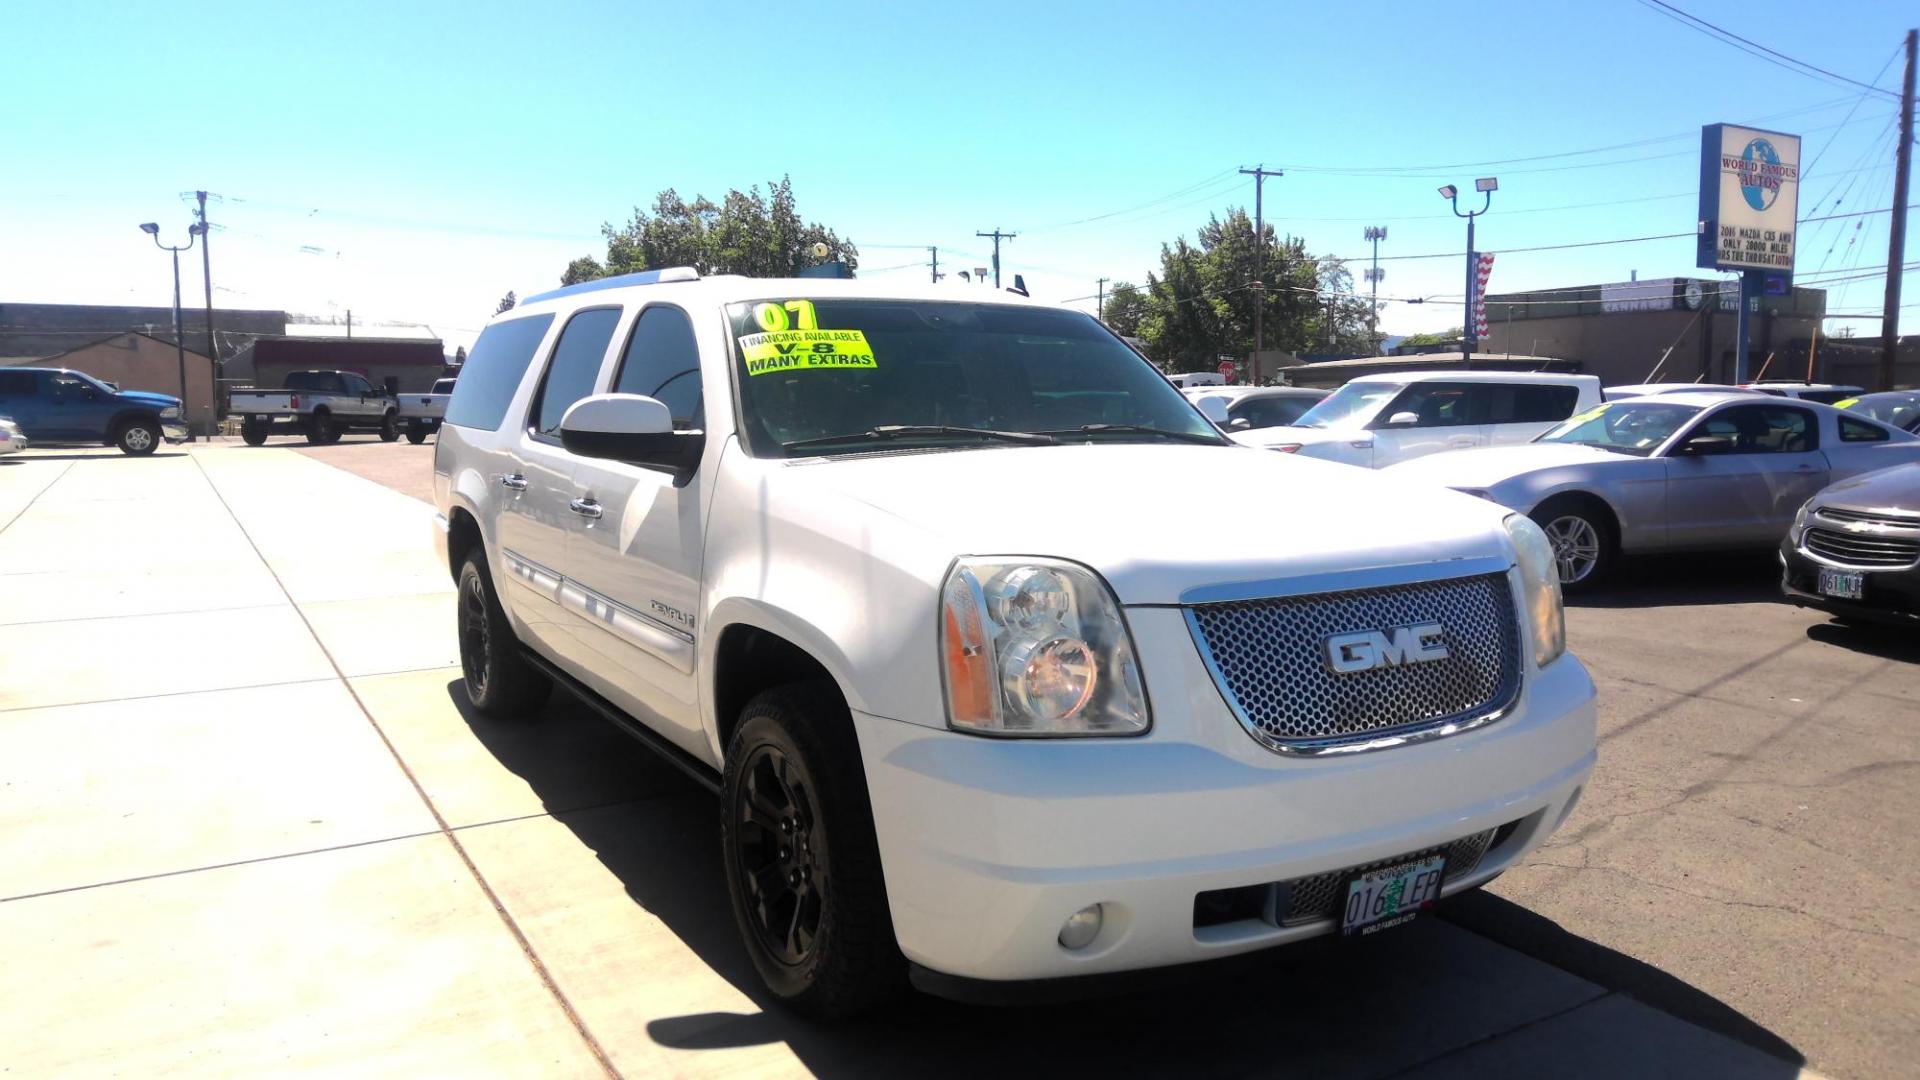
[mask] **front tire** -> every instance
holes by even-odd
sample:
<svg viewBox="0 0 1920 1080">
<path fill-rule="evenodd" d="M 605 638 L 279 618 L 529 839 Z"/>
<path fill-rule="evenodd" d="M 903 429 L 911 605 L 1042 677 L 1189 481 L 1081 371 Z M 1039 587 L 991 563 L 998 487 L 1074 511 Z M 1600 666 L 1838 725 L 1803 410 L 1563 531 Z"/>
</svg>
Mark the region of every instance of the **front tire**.
<svg viewBox="0 0 1920 1080">
<path fill-rule="evenodd" d="M 124 423 L 115 435 L 115 443 L 122 452 L 130 456 L 146 456 L 152 454 L 162 441 L 160 427 L 151 420 L 135 419 Z"/>
<path fill-rule="evenodd" d="M 1542 504 L 1529 515 L 1545 532 L 1553 549 L 1563 591 L 1570 594 L 1583 593 L 1595 588 L 1612 573 L 1619 555 L 1617 534 L 1611 518 L 1585 499 L 1556 498 Z"/>
<path fill-rule="evenodd" d="M 727 750 L 722 823 L 723 861 L 736 925 L 755 967 L 768 989 L 797 1011 L 823 1020 L 870 1011 L 903 985 L 905 964 L 894 937 L 870 805 L 848 711 L 830 683 L 778 686 L 759 695 L 746 706 Z"/>
<path fill-rule="evenodd" d="M 475 552 L 463 563 L 457 590 L 457 629 L 460 657 L 468 699 L 478 714 L 491 719 L 515 719 L 537 714 L 551 689 L 550 680 L 526 660 L 492 584 L 483 556 Z"/>
<path fill-rule="evenodd" d="M 397 420 L 394 414 L 390 412 L 384 416 L 379 429 L 379 437 L 382 442 L 390 443 L 395 441 L 401 436 Z"/>
</svg>

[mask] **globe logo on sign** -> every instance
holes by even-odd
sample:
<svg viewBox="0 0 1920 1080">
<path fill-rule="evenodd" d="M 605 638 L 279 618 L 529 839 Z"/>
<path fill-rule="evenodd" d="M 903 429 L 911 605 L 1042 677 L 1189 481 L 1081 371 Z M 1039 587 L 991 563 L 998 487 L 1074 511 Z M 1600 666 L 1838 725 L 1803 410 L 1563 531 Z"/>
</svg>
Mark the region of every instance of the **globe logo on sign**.
<svg viewBox="0 0 1920 1080">
<path fill-rule="evenodd" d="M 1756 166 L 1742 171 L 1741 191 L 1747 203 L 1757 211 L 1766 211 L 1778 197 L 1780 187 L 1776 184 L 1771 186 L 1762 184 L 1762 175 L 1768 166 L 1778 167 L 1781 161 L 1778 154 L 1769 140 L 1756 138 L 1750 141 L 1743 152 L 1743 160 Z"/>
</svg>

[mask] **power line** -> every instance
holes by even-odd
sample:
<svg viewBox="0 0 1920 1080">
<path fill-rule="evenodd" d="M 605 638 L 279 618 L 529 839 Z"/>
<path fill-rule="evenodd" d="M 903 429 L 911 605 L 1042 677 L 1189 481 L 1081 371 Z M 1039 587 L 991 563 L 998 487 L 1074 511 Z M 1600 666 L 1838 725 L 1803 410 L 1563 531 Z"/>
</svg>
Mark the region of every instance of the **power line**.
<svg viewBox="0 0 1920 1080">
<path fill-rule="evenodd" d="M 1891 92 L 1798 59 L 1758 43 L 1684 11 L 1663 0 L 1639 0 L 1642 4 L 1680 23 L 1784 69 L 1812 77 L 1812 73 L 1864 90 L 1882 94 L 1897 101 L 1898 95 Z"/>
</svg>

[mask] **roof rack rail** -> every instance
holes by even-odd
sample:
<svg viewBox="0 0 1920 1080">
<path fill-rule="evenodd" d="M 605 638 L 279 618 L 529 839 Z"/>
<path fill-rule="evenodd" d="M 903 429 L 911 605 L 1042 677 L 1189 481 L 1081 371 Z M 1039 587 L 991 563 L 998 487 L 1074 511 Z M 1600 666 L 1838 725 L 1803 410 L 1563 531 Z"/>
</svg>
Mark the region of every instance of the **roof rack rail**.
<svg viewBox="0 0 1920 1080">
<path fill-rule="evenodd" d="M 681 266 L 606 277 L 559 288 L 527 298 L 521 303 L 531 303 L 600 290 L 653 284 L 683 282 L 700 280 L 700 275 L 694 268 Z"/>
</svg>

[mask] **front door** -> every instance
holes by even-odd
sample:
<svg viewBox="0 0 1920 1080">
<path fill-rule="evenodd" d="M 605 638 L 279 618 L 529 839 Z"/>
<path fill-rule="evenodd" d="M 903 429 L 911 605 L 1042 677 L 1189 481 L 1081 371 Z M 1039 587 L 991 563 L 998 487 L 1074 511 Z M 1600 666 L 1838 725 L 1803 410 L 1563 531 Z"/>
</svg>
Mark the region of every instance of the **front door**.
<svg viewBox="0 0 1920 1080">
<path fill-rule="evenodd" d="M 1474 423 L 1470 415 L 1469 384 L 1441 382 L 1419 382 L 1408 386 L 1381 412 L 1374 423 L 1372 465 L 1377 468 L 1443 451 L 1474 448 L 1486 444 L 1486 425 Z M 1411 415 L 1413 423 L 1394 424 L 1393 417 Z"/>
<path fill-rule="evenodd" d="M 558 435 L 560 420 L 569 406 L 591 393 L 620 314 L 619 307 L 589 309 L 575 314 L 564 326 L 547 360 L 508 458 L 510 470 L 498 479 L 504 488 L 496 530 L 503 563 L 500 576 L 507 581 L 509 607 L 519 615 L 529 634 L 552 655 L 564 658 L 576 652 L 575 620 L 562 603 L 561 590 L 566 569 L 568 537 L 579 527 L 583 518 L 574 505 L 573 456 L 561 447 Z"/>
<path fill-rule="evenodd" d="M 571 533 L 567 588 L 580 590 L 582 644 L 596 655 L 597 689 L 629 712 L 646 718 L 683 748 L 703 758 L 710 752 L 700 721 L 693 667 L 698 634 L 704 473 L 678 483 L 670 473 L 603 459 L 578 457 L 573 468 L 575 497 L 589 502 L 595 513 Z M 691 320 L 680 307 L 655 303 L 642 309 L 607 385 L 611 392 L 645 395 L 666 403 L 678 429 L 692 431 L 704 428 L 699 346 Z"/>
<path fill-rule="evenodd" d="M 1817 419 L 1809 409 L 1785 404 L 1745 404 L 1717 409 L 1681 436 L 1667 456 L 1669 535 L 1672 547 L 1719 548 L 1778 544 L 1800 506 L 1827 484 L 1829 472 L 1825 455 L 1820 451 Z M 1700 454 L 1681 452 L 1689 439 L 1702 435 L 1717 436 L 1731 443 L 1727 452 Z"/>
</svg>

